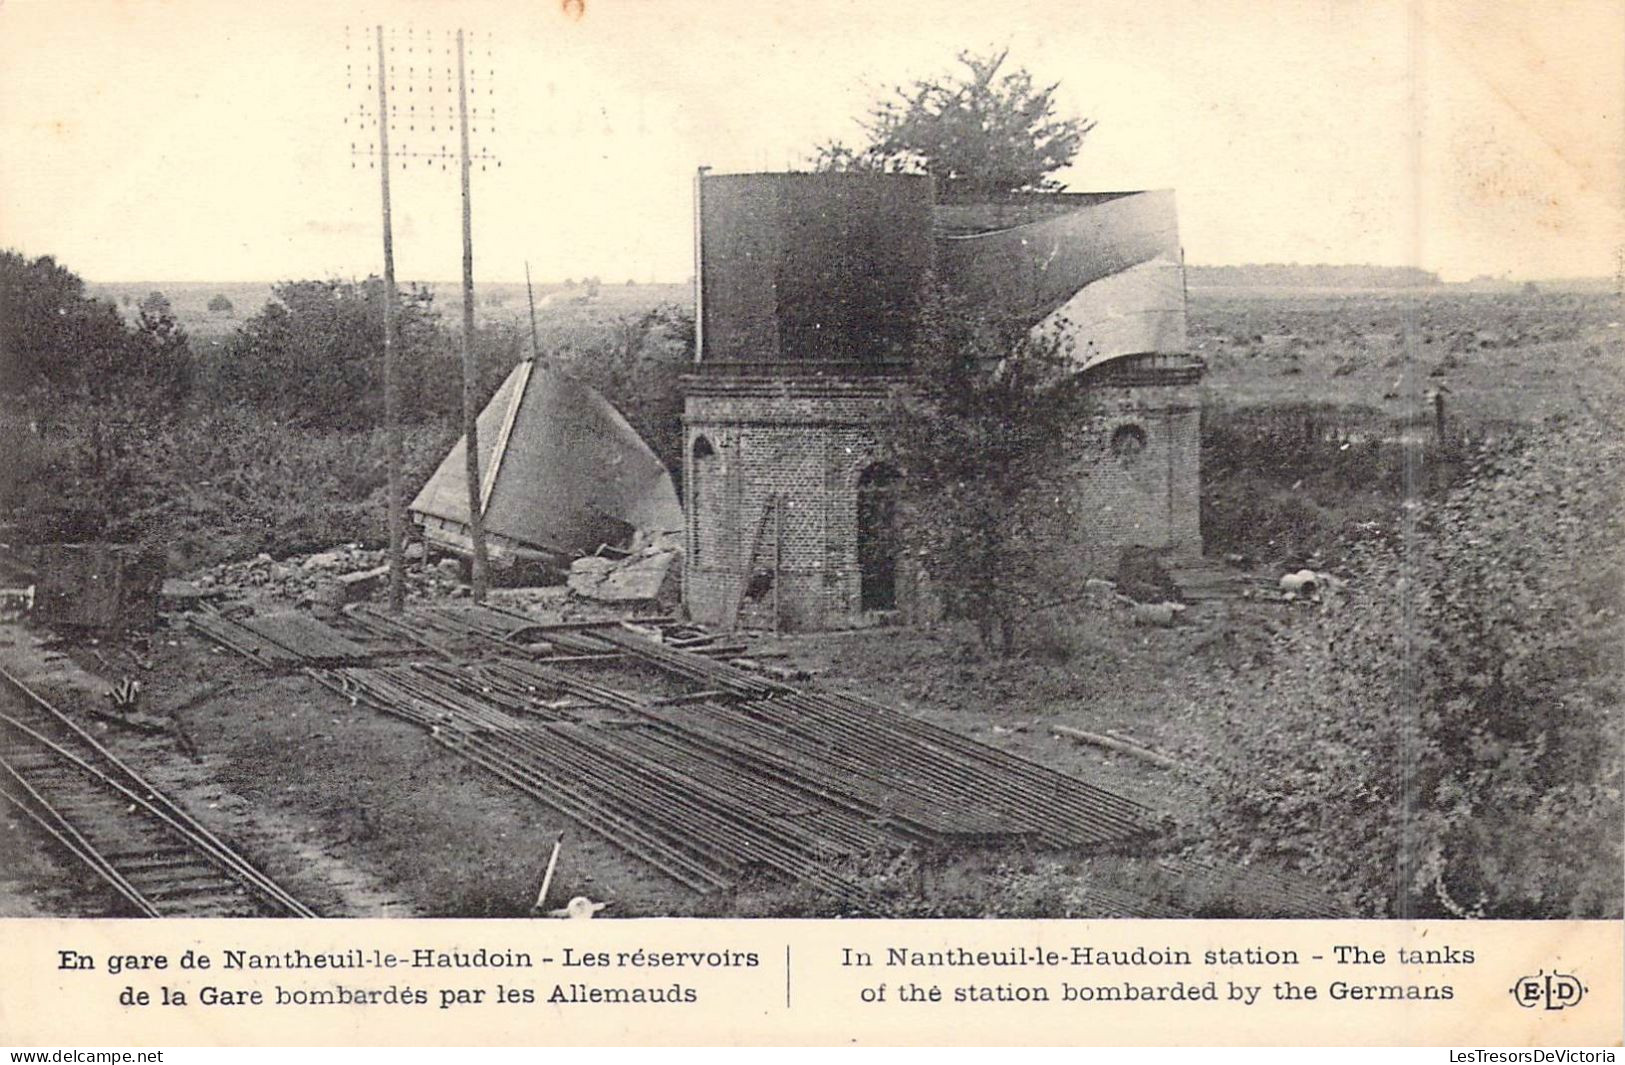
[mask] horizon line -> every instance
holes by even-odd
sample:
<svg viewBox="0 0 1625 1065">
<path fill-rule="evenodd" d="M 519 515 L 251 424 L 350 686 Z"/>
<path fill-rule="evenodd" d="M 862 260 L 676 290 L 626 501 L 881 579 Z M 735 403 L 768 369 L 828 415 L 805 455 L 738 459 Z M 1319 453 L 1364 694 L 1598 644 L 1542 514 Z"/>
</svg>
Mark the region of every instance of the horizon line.
<svg viewBox="0 0 1625 1065">
<path fill-rule="evenodd" d="M 138 277 L 125 279 L 94 279 L 80 274 L 86 285 L 119 285 L 162 284 L 195 286 L 218 285 L 260 285 L 272 287 L 289 282 L 320 281 L 357 282 L 380 276 L 376 272 L 364 275 L 328 273 L 301 277 L 195 279 L 187 278 Z M 1310 263 L 1245 262 L 1241 263 L 1185 263 L 1186 269 L 1239 269 L 1269 267 L 1312 270 L 1324 269 L 1415 270 L 1423 274 L 1440 275 L 1440 270 L 1421 267 L 1364 263 Z M 1488 282 L 1521 283 L 1527 281 L 1544 282 L 1612 282 L 1616 276 L 1604 273 L 1562 275 L 1482 274 L 1456 281 L 1440 280 L 1439 284 L 1465 284 Z M 613 288 L 656 286 L 692 286 L 693 278 L 612 281 L 599 277 L 600 287 Z M 397 278 L 397 286 L 422 285 L 461 288 L 461 279 L 421 279 Z M 523 287 L 528 283 L 523 279 L 494 278 L 474 281 L 475 286 L 497 284 Z M 534 287 L 563 285 L 566 279 L 532 279 L 529 283 Z M 586 278 L 572 278 L 575 287 L 580 287 Z"/>
</svg>

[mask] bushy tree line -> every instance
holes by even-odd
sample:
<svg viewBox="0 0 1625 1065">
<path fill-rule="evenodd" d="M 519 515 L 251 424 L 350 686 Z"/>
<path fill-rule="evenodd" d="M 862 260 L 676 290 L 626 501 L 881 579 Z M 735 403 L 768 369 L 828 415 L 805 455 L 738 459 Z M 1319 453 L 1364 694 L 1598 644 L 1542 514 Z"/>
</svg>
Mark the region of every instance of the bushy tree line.
<svg viewBox="0 0 1625 1065">
<path fill-rule="evenodd" d="M 375 538 L 383 529 L 383 467 L 376 461 L 382 413 L 383 282 L 292 280 L 276 286 L 267 305 L 243 321 L 216 349 L 196 354 L 162 293 L 143 296 L 128 327 L 114 305 L 87 297 L 83 280 L 48 257 L 32 260 L 10 251 L 0 256 L 0 387 L 8 417 L 0 420 L 0 442 L 12 459 L 0 479 L 0 505 L 25 539 L 149 538 L 187 544 L 191 556 L 290 549 L 330 538 Z M 566 343 L 555 329 L 543 356 L 602 389 L 669 464 L 680 457 L 681 392 L 677 379 L 691 357 L 694 325 L 687 311 L 669 307 L 581 325 Z M 408 286 L 398 296 L 397 321 L 402 410 L 409 432 L 409 486 L 421 482 L 456 434 L 462 378 L 460 337 L 442 321 L 427 290 Z M 482 326 L 473 338 L 481 393 L 489 396 L 532 345 L 529 329 L 514 321 Z M 331 464 L 348 451 L 355 459 L 341 470 Z"/>
<path fill-rule="evenodd" d="M 208 366 L 208 394 L 215 403 L 248 404 L 297 425 L 327 429 L 362 429 L 381 425 L 384 286 L 378 278 L 363 281 L 297 281 L 275 286 L 273 300 L 234 331 L 223 350 Z M 688 309 L 665 305 L 589 324 L 564 337 L 551 330 L 538 356 L 600 389 L 663 456 L 680 454 L 681 391 L 678 376 L 687 369 L 693 349 L 693 319 Z M 402 419 L 413 424 L 455 420 L 461 410 L 461 338 L 442 321 L 429 290 L 414 287 L 401 290 L 395 316 Z M 477 327 L 473 341 L 481 396 L 490 396 L 517 362 L 533 354 L 529 327 L 516 321 L 501 321 Z"/>
<path fill-rule="evenodd" d="M 31 405 L 48 419 L 53 409 L 81 400 L 124 409 L 148 421 L 178 413 L 190 397 L 203 407 L 239 406 L 259 410 L 286 424 L 317 429 L 363 429 L 381 425 L 384 286 L 380 279 L 287 281 L 274 287 L 272 300 L 233 331 L 219 350 L 199 358 L 161 292 L 141 299 L 135 325 L 127 326 L 114 304 L 87 297 L 83 280 L 47 256 L 31 261 L 9 250 L 0 254 L 0 391 L 17 401 L 32 396 Z M 541 355 L 600 388 L 660 450 L 679 449 L 681 398 L 677 379 L 686 367 L 693 345 L 693 318 L 688 310 L 668 305 L 594 324 L 570 342 L 552 346 Z M 462 369 L 459 337 L 441 321 L 430 291 L 411 285 L 399 291 L 396 309 L 397 349 L 403 419 L 412 424 L 454 417 L 460 409 Z M 489 395 L 516 362 L 530 354 L 529 332 L 517 323 L 500 322 L 477 329 L 474 344 L 482 391 Z"/>
<path fill-rule="evenodd" d="M 1440 285 L 1439 274 L 1418 268 L 1394 266 L 1266 263 L 1237 265 L 1187 266 L 1187 277 L 1191 285 L 1283 287 L 1294 288 L 1334 287 L 1339 288 L 1404 288 Z"/>
<path fill-rule="evenodd" d="M 236 329 L 209 368 L 209 393 L 214 403 L 244 403 L 306 427 L 356 429 L 381 425 L 383 410 L 382 372 L 385 289 L 379 278 L 362 281 L 289 281 L 273 287 L 273 299 Z M 461 369 L 454 340 L 441 325 L 430 293 L 415 286 L 398 291 L 395 319 L 403 420 L 415 423 L 460 409 Z"/>
<path fill-rule="evenodd" d="M 33 394 L 81 398 L 105 404 L 139 401 L 156 409 L 182 402 L 192 388 L 194 365 L 190 345 L 166 301 L 143 300 L 135 326 L 128 328 L 114 304 L 88 297 L 83 280 L 48 256 L 30 259 L 13 250 L 0 251 L 0 394 L 15 402 Z"/>
<path fill-rule="evenodd" d="M 1354 553 L 1344 601 L 1290 627 L 1267 665 L 1202 679 L 1200 695 L 1224 722 L 1191 759 L 1212 769 L 1217 837 L 1239 851 L 1273 855 L 1346 891 L 1360 911 L 1377 916 L 1604 917 L 1621 913 L 1622 811 L 1621 694 L 1625 676 L 1625 563 L 1618 548 L 1625 530 L 1619 478 L 1625 443 L 1606 425 L 1575 424 L 1542 428 L 1519 443 L 1484 456 L 1460 488 L 1436 502 L 1410 502 L 1409 526 Z"/>
</svg>

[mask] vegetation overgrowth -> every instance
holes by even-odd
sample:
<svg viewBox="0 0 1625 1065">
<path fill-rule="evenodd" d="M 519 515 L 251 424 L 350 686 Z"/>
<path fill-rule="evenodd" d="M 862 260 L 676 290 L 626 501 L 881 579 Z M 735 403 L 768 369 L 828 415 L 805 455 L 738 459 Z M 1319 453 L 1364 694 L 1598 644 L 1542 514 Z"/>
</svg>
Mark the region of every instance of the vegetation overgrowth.
<svg viewBox="0 0 1625 1065">
<path fill-rule="evenodd" d="M 1017 619 L 1028 609 L 1055 594 L 1053 567 L 1044 565 L 1069 519 L 1060 495 L 1043 490 L 1068 426 L 1085 415 L 1086 400 L 1065 378 L 1067 353 L 1061 340 L 1037 338 L 1008 323 L 990 321 L 935 286 L 925 297 L 910 354 L 915 376 L 909 387 L 900 389 L 879 439 L 894 490 L 901 498 L 902 535 L 913 564 L 926 574 L 947 618 L 976 618 L 982 643 L 1003 653 L 1013 652 Z"/>
<path fill-rule="evenodd" d="M 307 280 L 277 284 L 265 306 L 239 322 L 217 345 L 194 344 L 159 290 L 147 294 L 128 322 L 113 303 L 89 297 L 83 281 L 48 257 L 32 260 L 8 251 L 0 259 L 6 329 L 0 388 L 7 402 L 0 437 L 12 460 L 0 476 L 0 495 L 12 542 L 104 539 L 161 543 L 178 569 L 266 552 L 279 556 L 352 540 L 376 545 L 385 534 L 386 507 L 381 391 L 383 288 L 381 281 Z M 491 395 L 515 363 L 536 351 L 603 391 L 671 465 L 679 463 L 681 400 L 676 380 L 691 358 L 694 326 L 688 309 L 661 303 L 599 315 L 591 307 L 554 309 L 541 344 L 515 318 L 498 318 L 478 328 L 473 342 L 482 394 Z M 459 337 L 444 324 L 429 289 L 407 285 L 399 294 L 397 322 L 402 370 L 407 492 L 423 482 L 458 434 L 461 374 Z"/>
<path fill-rule="evenodd" d="M 1215 801 L 1208 839 L 1245 857 L 1276 857 L 1342 890 L 1360 913 L 1388 917 L 1618 917 L 1623 896 L 1621 689 L 1625 679 L 1625 560 L 1618 549 L 1625 526 L 1618 474 L 1625 450 L 1617 430 L 1588 418 L 1531 429 L 1476 456 L 1454 491 L 1438 499 L 1409 498 L 1391 528 L 1352 547 L 1344 567 L 1348 587 L 1327 608 L 1283 630 L 1267 658 L 1206 671 L 1192 679 L 1210 719 L 1190 757 L 1206 769 Z"/>
</svg>

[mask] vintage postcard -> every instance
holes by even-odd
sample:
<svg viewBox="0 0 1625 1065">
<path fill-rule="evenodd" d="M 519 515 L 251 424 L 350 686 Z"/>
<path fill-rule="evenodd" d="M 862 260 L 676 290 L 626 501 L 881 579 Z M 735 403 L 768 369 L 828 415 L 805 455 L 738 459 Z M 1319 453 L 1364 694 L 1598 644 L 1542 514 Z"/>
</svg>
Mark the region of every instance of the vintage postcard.
<svg viewBox="0 0 1625 1065">
<path fill-rule="evenodd" d="M 724 0 L 227 4 L 218 0 L 0 0 L 0 927 L 0 1043 L 8 1047 L 519 1046 L 554 1043 L 1619 1046 L 1622 1030 L 1625 353 L 1625 5 L 1477 0 L 1150 0 L 757 4 Z"/>
</svg>

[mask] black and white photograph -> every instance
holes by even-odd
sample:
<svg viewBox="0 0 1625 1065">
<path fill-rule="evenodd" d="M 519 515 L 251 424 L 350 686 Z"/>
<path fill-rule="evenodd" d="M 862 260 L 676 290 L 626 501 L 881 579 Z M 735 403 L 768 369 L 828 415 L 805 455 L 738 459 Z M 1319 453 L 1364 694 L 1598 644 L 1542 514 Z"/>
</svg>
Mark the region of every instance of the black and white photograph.
<svg viewBox="0 0 1625 1065">
<path fill-rule="evenodd" d="M 1625 617 L 1625 177 L 1625 9 L 1612 2 L 1161 0 L 765 4 L 640 0 L 242 5 L 206 0 L 0 0 L 0 833 L 0 915 L 9 918 L 849 918 L 1618 920 L 1625 911 Z"/>
</svg>

